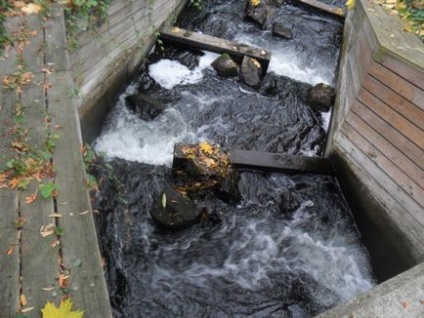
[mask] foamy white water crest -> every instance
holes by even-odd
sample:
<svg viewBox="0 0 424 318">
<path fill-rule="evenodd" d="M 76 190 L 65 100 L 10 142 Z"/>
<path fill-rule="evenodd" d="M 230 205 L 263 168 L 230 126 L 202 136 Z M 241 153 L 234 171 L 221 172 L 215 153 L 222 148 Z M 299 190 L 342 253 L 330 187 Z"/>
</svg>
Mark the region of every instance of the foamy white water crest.
<svg viewBox="0 0 424 318">
<path fill-rule="evenodd" d="M 163 59 L 156 63 L 149 66 L 149 74 L 158 84 L 167 89 L 171 89 L 177 85 L 184 85 L 197 83 L 203 77 L 202 70 L 209 66 L 219 55 L 210 52 L 206 52 L 200 59 L 199 64 L 200 65 L 193 70 L 190 70 L 187 66 L 183 65 L 177 61 L 167 59 Z"/>
</svg>

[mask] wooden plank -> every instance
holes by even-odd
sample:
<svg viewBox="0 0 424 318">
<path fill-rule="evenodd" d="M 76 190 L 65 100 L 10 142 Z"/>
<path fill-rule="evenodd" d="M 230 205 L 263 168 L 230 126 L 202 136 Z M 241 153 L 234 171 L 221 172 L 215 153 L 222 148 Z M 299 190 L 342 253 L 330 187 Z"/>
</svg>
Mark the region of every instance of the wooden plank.
<svg viewBox="0 0 424 318">
<path fill-rule="evenodd" d="M 333 167 L 328 159 L 320 157 L 316 157 L 298 156 L 282 154 L 234 149 L 229 149 L 228 151 L 231 165 L 239 169 L 243 169 L 278 172 L 301 173 L 309 173 L 330 174 L 334 173 Z M 173 168 L 181 167 L 183 162 L 187 160 L 187 156 L 183 153 L 182 148 L 185 144 L 174 144 L 174 151 Z"/>
<path fill-rule="evenodd" d="M 424 110 L 424 91 L 415 85 L 405 80 L 397 74 L 378 63 L 373 63 L 369 71 L 372 76 L 398 94 L 413 104 L 414 104 L 422 110 Z M 398 100 L 402 100 L 399 97 Z"/>
<path fill-rule="evenodd" d="M 40 15 L 32 14 L 25 17 L 25 23 L 23 23 L 23 31 L 26 32 L 26 35 L 29 39 L 29 44 L 23 49 L 22 56 L 24 64 L 25 70 L 33 73 L 40 72 L 44 64 L 44 54 L 43 50 L 44 38 L 44 33 L 42 27 L 42 23 Z"/>
<path fill-rule="evenodd" d="M 424 110 L 411 103 L 396 93 L 390 88 L 384 85 L 384 82 L 377 81 L 373 76 L 369 76 L 364 79 L 363 83 L 363 87 L 370 93 L 377 98 L 386 105 L 390 106 L 393 110 L 400 114 L 411 122 L 410 125 L 414 124 L 417 129 L 421 129 L 421 132 L 424 127 Z"/>
<path fill-rule="evenodd" d="M 400 205 L 405 208 L 408 214 L 410 214 L 423 228 L 424 224 L 424 215 L 422 207 L 409 197 L 409 196 L 403 189 L 387 176 L 386 172 L 381 169 L 363 152 L 361 148 L 355 145 L 347 135 L 346 137 L 343 133 L 339 133 L 337 137 L 337 141 L 341 148 L 345 150 L 350 158 L 355 162 L 355 165 L 361 166 L 367 173 L 378 185 L 378 187 L 382 188 L 385 192 L 383 196 L 379 198 L 379 202 L 387 202 L 388 198 L 387 197 L 391 197 Z M 374 188 L 370 188 L 370 191 L 374 191 Z"/>
<path fill-rule="evenodd" d="M 66 33 L 65 20 L 63 8 L 53 6 L 50 16 L 46 19 L 45 26 L 45 61 L 48 67 L 57 71 L 69 70 L 70 65 L 69 56 L 66 51 L 67 47 Z"/>
<path fill-rule="evenodd" d="M 424 171 L 413 162 L 408 157 L 382 136 L 373 128 L 372 123 L 368 123 L 366 122 L 353 112 L 350 112 L 346 118 L 346 122 L 348 123 L 367 140 L 370 144 L 374 146 L 401 170 L 408 176 L 418 185 L 422 188 L 424 188 Z"/>
<path fill-rule="evenodd" d="M 53 160 L 57 170 L 55 180 L 59 193 L 57 198 L 58 211 L 64 216 L 58 221 L 65 234 L 61 237 L 63 265 L 71 271 L 72 281 L 70 288 L 75 307 L 85 311 L 85 316 L 95 318 L 112 317 L 108 294 L 101 264 L 101 260 L 94 222 L 85 181 L 85 173 L 80 148 L 81 140 L 78 114 L 72 100 L 65 96 L 72 85 L 72 79 L 68 72 L 49 74 L 48 81 L 55 84 L 48 92 L 49 111 L 53 118 L 52 125 L 60 124 L 62 128 L 61 138 L 57 143 Z M 75 262 L 82 266 L 74 266 Z"/>
<path fill-rule="evenodd" d="M 369 107 L 373 111 L 377 114 L 395 129 L 402 133 L 406 137 L 414 143 L 421 149 L 424 149 L 424 144 L 423 131 L 408 120 L 402 116 L 377 97 L 373 95 L 365 89 L 361 89 L 358 95 L 358 100 Z M 365 87 L 368 87 L 372 81 L 372 78 L 368 77 L 365 80 Z"/>
<path fill-rule="evenodd" d="M 1 211 L 0 234 L 0 281 L 2 285 L 0 292 L 1 315 L 5 317 L 14 317 L 18 311 L 20 303 L 19 297 L 20 289 L 20 259 L 19 236 L 19 231 L 14 227 L 14 223 L 19 215 L 18 208 L 18 199 L 17 192 L 4 188 L 0 188 L 0 203 Z M 0 87 L 0 120 L 2 121 L 0 125 L 0 165 L 2 166 L 9 157 L 9 152 L 11 140 L 8 134 L 9 125 L 6 125 L 5 120 L 12 118 L 15 92 L 6 92 Z"/>
<path fill-rule="evenodd" d="M 54 206 L 53 199 L 45 200 L 38 194 L 36 200 L 31 204 L 25 203 L 25 198 L 38 193 L 38 183 L 34 182 L 29 188 L 21 192 L 20 197 L 20 213 L 27 221 L 22 230 L 21 258 L 22 262 L 21 271 L 21 293 L 27 298 L 27 307 L 34 307 L 38 311 L 43 307 L 48 300 L 52 301 L 54 293 L 49 293 L 43 292 L 42 288 L 56 285 L 56 297 L 61 297 L 58 295 L 59 289 L 56 283 L 59 271 L 59 247 L 53 248 L 49 245 L 56 240 L 55 234 L 43 239 L 39 233 L 40 228 L 44 225 L 54 222 L 49 216 L 54 213 Z M 32 146 L 42 149 L 46 136 L 44 117 L 47 109 L 46 103 L 45 94 L 39 85 L 26 85 L 21 96 L 21 103 L 25 110 L 25 115 L 27 124 L 30 130 L 28 141 Z M 39 82 L 44 75 L 39 73 L 34 82 Z"/>
<path fill-rule="evenodd" d="M 424 235 L 423 226 L 413 217 L 409 214 L 405 207 L 401 205 L 388 193 L 377 182 L 351 155 L 345 147 L 345 142 L 341 139 L 344 137 L 340 134 L 336 138 L 334 145 L 334 150 L 337 156 L 342 159 L 349 168 L 363 184 L 361 184 L 371 196 L 375 198 L 384 209 L 388 219 L 390 219 L 399 229 L 414 248 L 410 249 L 415 253 L 414 257 L 417 259 L 422 259 L 422 247 L 424 243 Z M 416 251 L 420 251 L 417 254 Z"/>
<path fill-rule="evenodd" d="M 83 74 L 86 73 L 89 68 L 94 67 L 103 59 L 111 59 L 110 56 L 111 52 L 116 51 L 124 51 L 127 47 L 122 43 L 129 43 L 129 39 L 133 40 L 132 45 L 138 43 L 145 33 L 153 33 L 151 27 L 146 19 L 141 19 L 145 12 L 137 12 L 136 17 L 138 20 L 139 27 L 142 31 L 138 35 L 130 19 L 126 19 L 124 23 L 116 25 L 104 32 L 96 35 L 96 37 L 90 37 L 90 41 L 86 45 L 79 47 L 76 51 L 71 54 L 72 68 L 75 74 L 75 69 L 82 60 L 83 64 L 81 68 L 78 72 Z M 92 53 L 96 51 L 96 55 Z"/>
<path fill-rule="evenodd" d="M 271 58 L 271 53 L 259 48 L 257 48 L 244 44 L 237 43 L 232 41 L 211 36 L 174 27 L 172 28 L 166 28 L 161 31 L 161 39 L 180 44 L 185 46 L 189 46 L 204 50 L 210 51 L 221 54 L 222 53 L 227 53 L 237 58 L 241 58 L 245 55 L 256 59 L 262 64 L 263 72 L 265 75 Z"/>
<path fill-rule="evenodd" d="M 338 6 L 329 5 L 320 1 L 312 0 L 295 0 L 294 3 L 297 4 L 302 4 L 326 13 L 328 13 L 337 17 L 341 17 L 341 18 L 345 17 L 345 10 L 344 8 L 336 7 Z"/>
<path fill-rule="evenodd" d="M 400 195 L 405 196 L 405 202 L 409 201 L 409 206 L 415 206 L 418 211 L 423 211 L 424 207 L 424 191 L 411 177 L 407 175 L 388 158 L 385 154 L 385 149 L 379 149 L 374 145 L 371 144 L 367 139 L 368 136 L 364 136 L 357 131 L 346 121 L 343 126 L 341 132 L 343 134 L 359 149 L 361 149 L 362 153 L 372 161 L 374 165 L 384 171 L 387 177 L 385 179 L 389 178 L 405 192 Z M 386 182 L 380 179 L 379 182 Z M 396 198 L 397 193 L 393 194 Z M 423 215 L 423 223 L 424 221 L 424 213 Z"/>
<path fill-rule="evenodd" d="M 375 58 L 377 61 L 381 61 L 384 55 L 390 55 L 411 65 L 422 72 L 424 71 L 424 54 L 422 42 L 413 34 L 403 31 L 403 22 L 396 16 L 389 14 L 380 6 L 368 1 L 361 1 L 361 5 L 362 5 L 373 30 L 377 37 L 380 47 Z"/>
<path fill-rule="evenodd" d="M 365 122 L 367 123 L 384 138 L 413 162 L 422 169 L 424 169 L 424 162 L 422 159 L 424 155 L 423 151 L 398 131 L 394 129 L 385 121 L 378 115 L 371 110 L 366 106 L 359 101 L 355 101 L 352 106 L 352 111 L 357 115 Z"/>
<path fill-rule="evenodd" d="M 385 55 L 382 60 L 381 64 L 401 76 L 405 80 L 410 83 L 417 86 L 422 90 L 424 90 L 424 72 L 411 65 L 404 61 L 399 60 L 395 57 L 389 55 Z"/>
</svg>

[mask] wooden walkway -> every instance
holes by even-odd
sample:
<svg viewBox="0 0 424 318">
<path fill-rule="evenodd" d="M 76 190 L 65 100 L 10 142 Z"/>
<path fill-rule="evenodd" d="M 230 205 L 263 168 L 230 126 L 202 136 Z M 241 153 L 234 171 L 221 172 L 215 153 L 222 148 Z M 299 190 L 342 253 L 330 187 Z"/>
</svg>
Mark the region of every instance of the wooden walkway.
<svg viewBox="0 0 424 318">
<path fill-rule="evenodd" d="M 24 154 L 26 146 L 18 143 L 20 133 L 27 133 L 28 146 L 46 150 L 49 146 L 46 141 L 53 141 L 56 134 L 60 136 L 49 160 L 53 164 L 55 173 L 47 176 L 39 175 L 40 181 L 33 180 L 24 190 L 15 190 L 8 187 L 0 188 L 0 296 L 0 317 L 16 317 L 19 312 L 25 317 L 41 317 L 41 310 L 49 300 L 58 305 L 62 297 L 71 297 L 75 310 L 84 310 L 84 317 L 112 317 L 105 281 L 90 202 L 86 185 L 84 165 L 80 149 L 82 143 L 76 106 L 70 96 L 73 91 L 73 83 L 69 68 L 69 58 L 66 49 L 63 11 L 57 8 L 45 22 L 37 15 L 8 18 L 6 26 L 16 39 L 15 46 L 6 52 L 7 58 L 0 60 L 0 75 L 3 81 L 0 91 L 0 166 Z M 57 189 L 56 195 L 46 199 L 41 197 L 40 183 L 54 184 L 53 189 Z M 24 79 L 17 85 L 11 84 L 15 78 Z M 27 170 L 30 163 L 26 158 L 24 162 Z M 25 67 L 20 70 L 19 65 Z"/>
</svg>

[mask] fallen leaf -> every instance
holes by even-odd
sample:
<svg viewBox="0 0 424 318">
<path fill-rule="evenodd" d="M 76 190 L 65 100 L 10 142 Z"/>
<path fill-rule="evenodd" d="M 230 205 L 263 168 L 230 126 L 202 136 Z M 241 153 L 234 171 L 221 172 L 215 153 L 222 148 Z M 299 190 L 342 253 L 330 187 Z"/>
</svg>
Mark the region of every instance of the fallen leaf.
<svg viewBox="0 0 424 318">
<path fill-rule="evenodd" d="M 406 301 L 402 302 L 402 305 L 404 309 L 406 309 L 410 307 L 410 305 L 409 301 Z"/>
<path fill-rule="evenodd" d="M 21 8 L 21 11 L 28 15 L 33 14 L 37 14 L 42 10 L 42 6 L 38 4 L 28 3 L 30 4 L 28 4 Z"/>
<path fill-rule="evenodd" d="M 167 199 L 166 195 L 167 194 L 163 193 L 162 198 L 162 205 L 164 209 L 166 207 Z"/>
<path fill-rule="evenodd" d="M 13 248 L 14 247 L 9 247 L 6 251 L 6 255 L 10 256 L 11 255 L 12 255 L 14 251 Z"/>
<path fill-rule="evenodd" d="M 56 288 L 53 286 L 49 286 L 51 287 L 43 287 L 42 290 L 47 292 L 52 291 Z"/>
<path fill-rule="evenodd" d="M 199 147 L 201 151 L 207 154 L 213 154 L 213 150 L 211 145 L 207 142 L 201 142 L 200 144 L 199 142 Z"/>
<path fill-rule="evenodd" d="M 53 241 L 50 245 L 52 248 L 56 247 L 60 245 L 60 240 L 57 239 Z"/>
<path fill-rule="evenodd" d="M 60 288 L 63 288 L 67 287 L 68 284 L 68 280 L 69 276 L 70 275 L 60 274 L 58 278 L 58 283 Z"/>
<path fill-rule="evenodd" d="M 46 237 L 55 234 L 55 225 L 53 224 L 49 224 L 45 226 L 42 226 L 40 230 L 40 234 L 42 237 Z"/>
<path fill-rule="evenodd" d="M 88 210 L 81 212 L 78 214 L 83 215 L 87 214 L 91 211 Z"/>
<path fill-rule="evenodd" d="M 60 218 L 63 216 L 61 214 L 57 213 L 52 213 L 54 214 L 50 214 L 49 217 L 54 218 Z"/>
<path fill-rule="evenodd" d="M 26 306 L 27 304 L 27 300 L 25 295 L 23 294 L 20 295 L 20 300 L 21 306 Z"/>
<path fill-rule="evenodd" d="M 31 311 L 36 307 L 27 307 L 29 308 L 25 308 L 21 309 L 21 313 L 26 313 Z"/>
<path fill-rule="evenodd" d="M 38 191 L 36 189 L 36 192 L 29 196 L 25 197 L 24 201 L 25 201 L 26 204 L 31 204 L 36 200 Z"/>
<path fill-rule="evenodd" d="M 59 307 L 56 307 L 54 303 L 48 302 L 47 302 L 45 306 L 41 309 L 43 318 L 56 318 L 60 317 L 73 318 L 83 318 L 84 314 L 83 311 L 73 311 L 72 308 L 73 304 L 71 298 L 67 298 L 69 299 L 61 300 Z"/>
<path fill-rule="evenodd" d="M 347 9 L 350 10 L 354 9 L 356 5 L 355 0 L 347 0 L 346 5 Z M 371 9 L 370 10 L 371 12 Z"/>
</svg>

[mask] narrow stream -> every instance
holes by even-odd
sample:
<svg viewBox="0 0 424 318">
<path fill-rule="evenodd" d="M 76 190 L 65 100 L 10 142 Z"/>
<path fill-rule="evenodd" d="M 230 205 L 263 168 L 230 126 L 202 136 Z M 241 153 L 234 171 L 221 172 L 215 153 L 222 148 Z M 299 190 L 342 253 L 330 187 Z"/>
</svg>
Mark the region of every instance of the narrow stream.
<svg viewBox="0 0 424 318">
<path fill-rule="evenodd" d="M 257 90 L 248 87 L 236 78 L 220 79 L 209 65 L 218 56 L 212 53 L 191 51 L 166 45 L 153 51 L 139 77 L 121 96 L 105 122 L 102 133 L 94 144 L 96 152 L 105 152 L 106 159 L 99 159 L 92 172 L 100 182 L 100 190 L 93 203 L 102 253 L 106 263 L 108 286 L 115 317 L 311 317 L 371 288 L 375 283 L 367 254 L 335 178 L 330 176 L 307 174 L 292 175 L 241 171 L 238 186 L 242 198 L 236 202 L 227 202 L 212 194 L 197 199 L 197 204 L 207 209 L 209 216 L 199 224 L 180 232 L 168 232 L 161 229 L 151 219 L 150 212 L 153 202 L 172 181 L 171 173 L 172 151 L 175 142 L 195 143 L 202 141 L 242 149 L 320 156 L 323 147 L 330 114 L 316 112 L 306 103 L 306 95 L 311 86 L 321 82 L 333 84 L 343 25 L 339 22 L 287 4 L 280 7 L 273 19 L 284 20 L 293 30 L 294 36 L 290 41 L 274 38 L 270 32 L 244 20 L 245 0 L 219 1 L 205 1 L 202 12 L 187 9 L 177 23 L 181 27 L 269 49 L 273 54 L 269 71 Z M 151 121 L 144 120 L 127 108 L 125 97 L 140 91 L 166 104 L 164 112 Z"/>
</svg>

